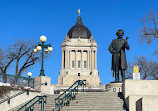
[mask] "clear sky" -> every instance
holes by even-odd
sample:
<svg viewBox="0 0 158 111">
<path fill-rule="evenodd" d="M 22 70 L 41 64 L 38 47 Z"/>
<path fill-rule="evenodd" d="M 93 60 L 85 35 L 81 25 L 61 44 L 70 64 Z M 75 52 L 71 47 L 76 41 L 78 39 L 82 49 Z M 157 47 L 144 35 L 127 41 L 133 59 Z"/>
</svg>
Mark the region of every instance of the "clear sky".
<svg viewBox="0 0 158 111">
<path fill-rule="evenodd" d="M 46 60 L 44 66 L 45 70 L 45 74 L 51 78 L 53 84 L 57 84 L 58 80 L 59 72 L 61 68 L 61 48 L 60 46 L 64 39 L 64 38 L 71 27 L 76 24 L 76 22 L 78 15 L 77 11 L 80 7 L 81 11 L 81 15 L 83 23 L 91 32 L 98 45 L 98 67 L 100 79 L 102 84 L 106 84 L 110 82 L 114 81 L 111 70 L 111 55 L 108 50 L 108 46 L 109 46 L 112 40 L 116 38 L 116 31 L 121 28 L 123 29 L 125 33 L 124 37 L 129 36 L 128 42 L 131 49 L 128 51 L 126 51 L 127 57 L 127 61 L 133 61 L 133 56 L 143 55 L 150 59 L 155 59 L 151 54 L 155 49 L 156 43 L 154 43 L 149 46 L 145 44 L 139 44 L 138 39 L 138 30 L 142 27 L 141 20 L 145 14 L 151 9 L 154 11 L 158 12 L 158 0 L 0 0 L 0 34 L 1 38 L 0 45 L 1 48 L 7 48 L 8 44 L 13 42 L 15 38 L 23 39 L 27 41 L 30 39 L 32 39 L 38 42 L 41 35 L 45 35 L 47 38 L 47 43 L 51 43 L 54 50 L 48 60 Z M 40 71 L 40 64 L 37 64 L 33 67 L 29 71 L 33 73 L 33 77 L 38 76 Z M 27 72 L 22 75 L 26 76 Z"/>
</svg>

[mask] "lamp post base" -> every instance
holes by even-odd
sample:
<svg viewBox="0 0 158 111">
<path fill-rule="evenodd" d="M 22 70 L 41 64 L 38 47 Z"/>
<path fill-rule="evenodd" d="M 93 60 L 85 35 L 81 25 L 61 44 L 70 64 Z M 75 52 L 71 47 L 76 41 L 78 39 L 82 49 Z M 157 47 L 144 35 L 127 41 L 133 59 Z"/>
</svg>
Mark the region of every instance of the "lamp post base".
<svg viewBox="0 0 158 111">
<path fill-rule="evenodd" d="M 50 94 L 51 82 L 51 78 L 46 76 L 37 76 L 39 77 L 35 77 L 34 80 L 34 86 L 35 86 L 37 87 L 34 87 L 35 89 L 40 91 L 41 93 L 46 94 Z M 36 85 L 43 83 L 41 84 L 46 83 L 48 84 L 46 85 L 47 84 L 43 85 L 36 86 Z"/>
<path fill-rule="evenodd" d="M 38 76 L 45 76 L 44 71 L 45 70 L 40 70 L 40 75 Z"/>
</svg>

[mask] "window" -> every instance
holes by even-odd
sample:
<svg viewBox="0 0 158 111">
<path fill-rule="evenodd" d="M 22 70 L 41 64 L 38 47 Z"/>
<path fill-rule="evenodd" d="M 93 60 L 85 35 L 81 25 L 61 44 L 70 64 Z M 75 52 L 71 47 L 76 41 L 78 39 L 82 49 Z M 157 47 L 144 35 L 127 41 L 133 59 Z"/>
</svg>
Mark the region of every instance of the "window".
<svg viewBox="0 0 158 111">
<path fill-rule="evenodd" d="M 86 61 L 84 61 L 84 68 L 86 68 L 87 64 L 86 65 Z"/>
<path fill-rule="evenodd" d="M 72 62 L 72 68 L 74 68 L 74 59 Z"/>
<path fill-rule="evenodd" d="M 78 76 L 80 76 L 80 73 L 78 73 Z"/>
<path fill-rule="evenodd" d="M 80 64 L 81 65 L 79 60 L 78 63 L 78 68 L 80 68 Z"/>
</svg>

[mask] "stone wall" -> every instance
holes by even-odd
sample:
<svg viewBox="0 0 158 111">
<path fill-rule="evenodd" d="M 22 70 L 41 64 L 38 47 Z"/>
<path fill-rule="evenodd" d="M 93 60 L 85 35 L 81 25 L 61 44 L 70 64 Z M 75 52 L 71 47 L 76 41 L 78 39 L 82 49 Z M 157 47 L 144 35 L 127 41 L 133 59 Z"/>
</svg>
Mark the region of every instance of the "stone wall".
<svg viewBox="0 0 158 111">
<path fill-rule="evenodd" d="M 147 109 L 152 106 L 150 104 L 152 103 L 156 105 L 156 108 L 150 109 L 150 111 L 151 111 L 155 111 L 155 109 L 158 109 L 158 106 L 155 104 L 158 104 L 158 99 L 154 99 L 154 97 L 158 98 L 158 81 L 156 80 L 125 80 L 122 87 L 123 91 L 123 93 L 125 100 L 126 103 L 128 108 L 129 108 L 129 111 L 148 111 Z M 155 100 L 154 101 L 154 102 L 151 101 Z M 140 106 L 141 105 L 143 106 Z"/>
<path fill-rule="evenodd" d="M 30 92 L 28 96 L 26 93 L 26 92 L 18 96 L 13 98 L 10 100 L 10 104 L 8 104 L 8 101 L 4 102 L 5 103 L 0 104 L 0 110 L 2 111 L 3 108 L 3 111 L 7 111 L 19 105 L 28 101 L 38 95 L 40 95 L 40 93 L 34 92 Z M 19 93 L 21 90 L 17 91 L 11 91 L 9 95 L 13 95 Z"/>
</svg>

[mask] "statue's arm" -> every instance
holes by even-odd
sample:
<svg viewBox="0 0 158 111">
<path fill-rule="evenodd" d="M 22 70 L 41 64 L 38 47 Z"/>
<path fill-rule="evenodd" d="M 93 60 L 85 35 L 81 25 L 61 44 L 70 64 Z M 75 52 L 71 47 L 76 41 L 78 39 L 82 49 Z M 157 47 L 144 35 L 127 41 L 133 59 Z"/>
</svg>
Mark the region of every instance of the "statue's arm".
<svg viewBox="0 0 158 111">
<path fill-rule="evenodd" d="M 125 47 L 128 51 L 130 48 L 128 44 L 128 41 L 125 45 Z"/>
<path fill-rule="evenodd" d="M 112 45 L 113 42 L 112 42 L 109 47 L 108 49 L 112 55 L 114 52 Z"/>
</svg>

